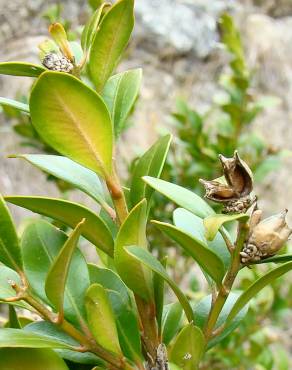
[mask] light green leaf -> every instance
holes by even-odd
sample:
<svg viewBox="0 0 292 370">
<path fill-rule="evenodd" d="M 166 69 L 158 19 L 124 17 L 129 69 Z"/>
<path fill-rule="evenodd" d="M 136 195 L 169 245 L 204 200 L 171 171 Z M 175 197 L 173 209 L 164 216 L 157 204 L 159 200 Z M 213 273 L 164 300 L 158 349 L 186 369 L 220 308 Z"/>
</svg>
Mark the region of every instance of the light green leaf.
<svg viewBox="0 0 292 370">
<path fill-rule="evenodd" d="M 283 255 L 278 255 L 268 258 L 258 261 L 252 263 L 254 264 L 258 264 L 271 263 L 282 263 L 292 261 L 292 255 L 290 254 L 281 254 Z"/>
<path fill-rule="evenodd" d="M 173 213 L 173 220 L 176 227 L 190 235 L 196 239 L 200 240 L 210 249 L 222 260 L 224 264 L 225 270 L 227 270 L 230 264 L 230 254 L 227 248 L 224 240 L 220 233 L 217 234 L 213 241 L 207 241 L 205 234 L 205 228 L 203 223 L 203 219 L 186 210 L 182 208 L 177 208 Z M 228 231 L 224 230 L 227 235 L 229 236 Z"/>
<path fill-rule="evenodd" d="M 195 318 L 194 324 L 203 329 L 205 325 L 209 315 L 212 300 L 212 296 L 208 295 L 203 298 L 196 306 L 194 310 L 194 314 Z M 248 306 L 247 306 L 239 312 L 236 316 L 224 329 L 220 334 L 211 339 L 208 343 L 207 347 L 208 349 L 214 346 L 226 337 L 233 331 L 237 328 L 246 315 L 248 310 Z M 217 320 L 215 328 L 219 327 L 226 322 L 226 319 L 238 297 L 240 296 L 240 292 L 231 292 L 228 297 L 225 303 Z"/>
<path fill-rule="evenodd" d="M 47 297 L 54 306 L 59 315 L 63 318 L 64 308 L 63 309 L 64 300 L 65 288 L 68 276 L 69 270 L 75 249 L 76 249 L 77 245 L 83 226 L 86 221 L 84 218 L 76 227 L 66 241 L 64 245 L 55 259 L 48 273 L 45 284 L 45 289 Z"/>
<path fill-rule="evenodd" d="M 127 253 L 125 249 L 127 246 L 138 245 L 143 249 L 147 249 L 146 231 L 147 215 L 147 203 L 144 199 L 134 207 L 122 225 L 117 236 L 115 244 L 114 260 L 117 271 L 124 282 L 131 290 L 147 301 L 153 298 L 152 274 L 150 270 Z"/>
<path fill-rule="evenodd" d="M 183 308 L 190 323 L 193 321 L 193 312 L 191 307 L 186 297 L 180 289 L 172 279 L 168 275 L 161 263 L 146 250 L 142 248 L 135 246 L 131 246 L 127 248 L 127 252 L 132 256 L 159 275 L 167 282 L 172 289 L 174 293 L 175 293 Z"/>
<path fill-rule="evenodd" d="M 168 305 L 164 306 L 162 322 L 162 332 L 163 344 L 168 345 L 177 333 L 182 325 L 183 311 L 181 304 L 179 302 L 175 302 Z"/>
<path fill-rule="evenodd" d="M 245 290 L 237 300 L 227 318 L 226 322 L 229 323 L 248 302 L 259 292 L 265 287 L 284 274 L 288 272 L 292 269 L 292 261 L 284 264 L 270 271 L 266 274 L 257 280 L 246 290 Z"/>
<path fill-rule="evenodd" d="M 46 321 L 36 321 L 24 327 L 25 331 L 31 332 L 57 340 L 64 342 L 71 346 L 76 348 L 80 346 L 80 344 L 54 324 Z M 82 353 L 80 352 L 67 349 L 55 349 L 54 351 L 58 353 L 63 359 L 69 360 L 75 363 L 84 364 L 90 364 L 94 365 L 103 363 L 103 361 L 93 354 L 89 352 Z"/>
<path fill-rule="evenodd" d="M 0 194 L 0 262 L 1 262 L 14 270 L 19 272 L 22 271 L 22 261 L 21 252 L 19 244 L 18 238 L 12 218 L 8 208 L 2 196 Z"/>
<path fill-rule="evenodd" d="M 61 252 L 62 248 L 68 239 L 66 234 L 56 228 L 52 225 L 44 221 L 40 220 L 29 224 L 24 231 L 21 244 L 23 253 L 24 263 L 24 270 L 30 285 L 35 294 L 45 302 L 50 304 L 45 291 L 45 286 L 48 272 L 52 267 L 57 257 Z M 86 262 L 78 247 L 74 253 L 72 259 L 65 290 L 64 307 L 65 317 L 69 320 L 79 325 L 79 323 L 85 319 L 86 314 L 84 306 L 84 299 L 85 293 L 90 284 L 88 271 Z M 55 289 L 59 288 L 57 283 Z"/>
<path fill-rule="evenodd" d="M 139 93 L 142 77 L 142 69 L 139 68 L 123 72 L 115 75 L 110 78 L 107 82 L 102 92 L 102 96 L 111 114 L 112 120 L 114 126 L 115 136 L 118 137 L 121 133 L 125 126 L 125 122 L 133 107 Z"/>
<path fill-rule="evenodd" d="M 0 348 L 0 368 L 4 370 L 45 370 L 69 370 L 66 364 L 52 349 L 46 348 Z"/>
<path fill-rule="evenodd" d="M 92 79 L 96 87 L 97 91 L 101 91 L 103 87 L 115 68 L 124 50 L 128 43 L 134 24 L 134 0 L 120 0 L 115 3 L 103 18 L 96 33 L 91 47 L 89 61 L 89 68 Z"/>
<path fill-rule="evenodd" d="M 50 174 L 64 181 L 65 181 L 84 192 L 98 202 L 106 211 L 109 207 L 105 200 L 105 191 L 99 177 L 92 171 L 65 157 L 53 155 L 37 154 L 29 154 L 25 155 L 17 155 L 14 157 L 24 159 L 33 165 Z"/>
<path fill-rule="evenodd" d="M 1 63 L 0 64 L 0 74 L 9 75 L 20 76 L 33 77 L 37 77 L 46 70 L 45 68 L 40 65 L 32 64 L 33 63 L 19 62 L 3 62 Z"/>
<path fill-rule="evenodd" d="M 119 343 L 118 334 L 113 312 L 106 290 L 102 286 L 98 284 L 91 285 L 86 294 L 85 300 L 85 304 L 87 312 L 87 317 L 90 329 L 94 337 L 99 344 L 106 349 L 110 351 L 118 354 L 122 354 Z"/>
<path fill-rule="evenodd" d="M 154 192 L 152 188 L 148 186 L 143 180 L 143 176 L 149 175 L 155 177 L 160 177 L 165 162 L 172 138 L 172 135 L 166 135 L 154 143 L 138 161 L 133 174 L 131 188 L 130 193 L 130 197 L 132 205 L 137 204 L 141 199 L 146 198 L 149 203 L 151 197 Z"/>
<path fill-rule="evenodd" d="M 119 341 L 123 352 L 126 357 L 133 360 L 136 363 L 141 363 L 142 356 L 141 351 L 140 333 L 137 318 L 136 311 L 132 306 L 131 301 L 127 287 L 116 273 L 111 270 L 105 268 L 101 268 L 95 265 L 89 264 L 90 279 L 92 284 L 97 283 L 103 286 L 107 291 L 114 313 L 119 336 Z"/>
<path fill-rule="evenodd" d="M 3 329 L 0 329 L 0 348 L 6 347 L 21 348 L 55 348 L 72 349 L 72 346 L 69 345 L 62 341 L 52 339 L 48 337 L 33 333 L 22 330 L 7 328 Z"/>
<path fill-rule="evenodd" d="M 249 218 L 249 216 L 245 214 L 236 214 L 232 215 L 224 214 L 214 214 L 216 215 L 211 215 L 205 218 L 204 220 L 204 224 L 206 231 L 206 238 L 211 241 L 214 240 L 215 237 L 222 225 L 227 222 L 236 221 L 246 222 Z"/>
<path fill-rule="evenodd" d="M 55 72 L 47 72 L 42 74 L 35 84 L 32 90 L 30 100 L 30 107 L 32 123 L 34 127 L 43 140 L 55 150 L 86 167 L 100 174 L 106 178 L 111 174 L 112 164 L 113 131 L 110 116 L 105 104 L 99 95 L 79 80 L 71 75 L 65 73 Z"/>
<path fill-rule="evenodd" d="M 2 97 L 0 97 L 0 105 L 8 106 L 24 112 L 27 113 L 29 113 L 30 112 L 29 107 L 29 105 L 18 101 Z"/>
<path fill-rule="evenodd" d="M 7 202 L 14 204 L 32 211 L 57 220 L 74 229 L 81 219 L 85 218 L 87 221 L 81 234 L 92 243 L 109 255 L 113 257 L 113 240 L 110 232 L 108 228 L 101 218 L 87 208 L 79 204 L 59 199 L 41 197 L 11 196 L 4 197 Z"/>
<path fill-rule="evenodd" d="M 191 323 L 184 327 L 176 338 L 169 355 L 170 361 L 177 365 L 184 370 L 197 370 L 201 359 L 203 355 L 205 347 L 205 341 L 204 336 L 201 330 L 197 327 Z"/>
<path fill-rule="evenodd" d="M 200 240 L 181 230 L 172 225 L 156 221 L 152 221 L 161 231 L 165 232 L 168 236 L 179 244 L 190 256 L 194 258 L 203 270 L 219 285 L 220 285 L 222 281 L 225 274 L 224 267 L 222 260 Z"/>
<path fill-rule="evenodd" d="M 204 218 L 210 215 L 215 213 L 211 207 L 201 198 L 197 195 L 189 190 L 177 185 L 168 182 L 163 180 L 147 176 L 146 175 L 143 179 L 147 184 L 157 191 L 164 195 L 179 206 L 188 210 L 198 216 Z"/>
<path fill-rule="evenodd" d="M 98 30 L 98 27 L 101 20 L 103 11 L 104 11 L 105 7 L 109 6 L 109 3 L 102 3 L 104 4 L 100 4 L 99 8 L 95 10 L 95 11 L 85 26 L 82 33 L 81 38 L 81 44 L 82 48 L 84 51 L 84 53 L 87 53 L 90 48 L 95 35 Z"/>
</svg>

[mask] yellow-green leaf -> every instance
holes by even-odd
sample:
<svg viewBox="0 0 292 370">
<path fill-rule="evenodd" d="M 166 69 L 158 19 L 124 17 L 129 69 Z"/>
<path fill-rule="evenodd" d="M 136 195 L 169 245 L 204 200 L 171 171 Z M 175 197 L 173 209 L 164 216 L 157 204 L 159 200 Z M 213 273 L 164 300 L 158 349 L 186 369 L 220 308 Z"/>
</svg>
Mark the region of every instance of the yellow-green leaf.
<svg viewBox="0 0 292 370">
<path fill-rule="evenodd" d="M 112 168 L 113 131 L 110 116 L 105 104 L 99 95 L 76 78 L 68 74 L 57 72 L 46 72 L 40 76 L 33 88 L 30 99 L 30 108 L 32 123 L 35 129 L 46 143 L 60 153 L 98 173 L 106 178 L 110 175 Z"/>
<path fill-rule="evenodd" d="M 211 215 L 204 219 L 205 233 L 206 238 L 211 241 L 215 238 L 217 233 L 221 227 L 224 223 L 238 220 L 241 221 L 247 221 L 249 217 L 248 215 L 242 214 L 236 214 L 232 215 L 224 214 L 213 214 L 215 215 Z"/>
<path fill-rule="evenodd" d="M 99 344 L 106 349 L 117 354 L 121 354 L 121 351 L 119 343 L 118 334 L 113 311 L 106 290 L 99 284 L 92 284 L 89 288 L 86 294 L 85 303 L 87 314 L 88 323 L 94 337 Z"/>
<path fill-rule="evenodd" d="M 9 75 L 19 76 L 32 77 L 37 77 L 46 70 L 45 68 L 40 65 L 36 65 L 31 63 L 21 62 L 2 62 L 4 63 L 0 63 L 0 74 Z"/>
<path fill-rule="evenodd" d="M 138 261 L 126 251 L 126 247 L 135 245 L 147 250 L 146 230 L 147 216 L 147 204 L 146 200 L 143 200 L 134 207 L 122 225 L 116 239 L 115 246 L 114 259 L 116 268 L 120 276 L 127 286 L 137 294 L 147 301 L 153 298 L 152 274 L 150 269 Z"/>
<path fill-rule="evenodd" d="M 104 17 L 95 36 L 91 47 L 89 61 L 89 68 L 92 79 L 96 87 L 97 91 L 101 91 L 108 78 L 109 78 L 116 66 L 124 50 L 128 43 L 134 24 L 134 0 L 119 0 L 111 8 Z"/>
<path fill-rule="evenodd" d="M 64 313 L 63 305 L 64 301 L 65 288 L 69 271 L 70 264 L 82 230 L 82 227 L 86 221 L 84 218 L 76 227 L 71 234 L 60 251 L 55 260 L 49 271 L 46 279 L 45 288 L 46 294 L 49 299 L 54 306 L 56 310 L 60 315 L 62 317 Z"/>
</svg>

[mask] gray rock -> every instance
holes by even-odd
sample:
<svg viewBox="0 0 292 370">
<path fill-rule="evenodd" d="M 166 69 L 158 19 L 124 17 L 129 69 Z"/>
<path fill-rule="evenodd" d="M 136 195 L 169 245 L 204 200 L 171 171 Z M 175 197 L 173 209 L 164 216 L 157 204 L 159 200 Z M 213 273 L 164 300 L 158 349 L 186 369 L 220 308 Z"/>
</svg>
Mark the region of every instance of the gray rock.
<svg viewBox="0 0 292 370">
<path fill-rule="evenodd" d="M 234 0 L 199 0 L 195 1 L 189 0 L 140 0 L 136 2 L 136 13 L 138 17 L 138 23 L 139 27 L 136 36 L 156 42 L 160 48 L 164 48 L 171 47 L 175 53 L 182 53 L 194 52 L 199 58 L 203 58 L 209 55 L 216 45 L 218 38 L 216 25 L 219 14 L 224 11 L 231 8 L 234 4 Z"/>
</svg>

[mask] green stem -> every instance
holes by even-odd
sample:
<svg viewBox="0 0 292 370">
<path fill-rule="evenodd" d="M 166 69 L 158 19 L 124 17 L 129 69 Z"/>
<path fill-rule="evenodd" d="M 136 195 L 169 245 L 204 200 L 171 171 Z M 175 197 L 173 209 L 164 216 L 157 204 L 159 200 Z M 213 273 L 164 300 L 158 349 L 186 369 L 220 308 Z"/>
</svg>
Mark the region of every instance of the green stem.
<svg viewBox="0 0 292 370">
<path fill-rule="evenodd" d="M 217 296 L 212 305 L 207 322 L 204 329 L 205 336 L 207 341 L 214 335 L 213 331 L 219 316 L 226 301 L 228 297 L 232 287 L 241 265 L 240 258 L 240 252 L 242 249 L 246 240 L 248 233 L 248 224 L 239 222 L 238 237 L 235 245 L 232 249 L 232 256 L 231 263 L 230 267 L 218 292 Z"/>
</svg>

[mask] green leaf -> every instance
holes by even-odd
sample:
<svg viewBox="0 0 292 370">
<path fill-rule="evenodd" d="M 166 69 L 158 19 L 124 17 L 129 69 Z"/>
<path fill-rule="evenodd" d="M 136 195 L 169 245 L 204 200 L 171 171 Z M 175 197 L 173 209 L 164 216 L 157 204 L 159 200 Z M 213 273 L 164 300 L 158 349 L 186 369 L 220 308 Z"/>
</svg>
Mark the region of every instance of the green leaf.
<svg viewBox="0 0 292 370">
<path fill-rule="evenodd" d="M 85 218 L 87 221 L 81 234 L 92 243 L 109 255 L 113 257 L 113 240 L 109 229 L 100 217 L 87 208 L 79 204 L 59 199 L 41 197 L 25 196 L 7 196 L 5 198 L 7 202 L 14 204 L 32 211 L 57 220 L 74 229 L 81 219 Z"/>
<path fill-rule="evenodd" d="M 222 225 L 227 222 L 236 221 L 246 222 L 249 218 L 249 216 L 245 214 L 236 214 L 232 215 L 222 214 L 217 214 L 209 216 L 208 217 L 204 219 L 204 224 L 206 231 L 206 238 L 211 241 L 214 240 L 215 237 Z"/>
<path fill-rule="evenodd" d="M 160 176 L 165 162 L 172 138 L 172 135 L 166 135 L 154 143 L 138 161 L 133 174 L 131 188 L 130 193 L 130 197 L 132 205 L 137 204 L 141 199 L 146 198 L 149 203 L 151 197 L 153 193 L 153 189 L 148 186 L 143 180 L 143 176 L 149 175 L 154 177 L 158 177 Z"/>
<path fill-rule="evenodd" d="M 122 225 L 117 236 L 115 244 L 114 260 L 117 271 L 124 282 L 131 290 L 147 301 L 153 298 L 152 274 L 150 270 L 127 253 L 125 249 L 127 246 L 136 245 L 143 249 L 147 249 L 146 231 L 147 215 L 147 203 L 144 199 L 134 207 Z"/>
<path fill-rule="evenodd" d="M 2 196 L 0 194 L 0 262 L 1 262 L 14 270 L 18 272 L 22 272 L 22 258 L 18 238 L 12 218 L 8 208 Z"/>
<path fill-rule="evenodd" d="M 76 249 L 81 232 L 83 226 L 86 221 L 84 218 L 76 227 L 66 241 L 64 245 L 55 259 L 48 273 L 45 284 L 45 289 L 47 297 L 54 306 L 57 311 L 62 318 L 64 310 L 63 308 L 65 289 L 67 281 L 69 270 L 75 249 Z"/>
<path fill-rule="evenodd" d="M 268 258 L 258 261 L 252 263 L 255 264 L 261 264 L 274 262 L 272 263 L 280 263 L 292 261 L 292 255 L 290 254 L 284 254 L 282 255 L 278 255 Z"/>
<path fill-rule="evenodd" d="M 30 113 L 29 106 L 28 104 L 25 104 L 21 102 L 14 100 L 2 97 L 0 97 L 0 105 L 2 105 L 14 108 L 18 110 L 22 111 L 26 113 Z"/>
<path fill-rule="evenodd" d="M 99 344 L 106 349 L 117 354 L 121 354 L 121 350 L 120 348 L 117 329 L 112 308 L 106 291 L 101 285 L 97 284 L 91 285 L 86 294 L 85 300 L 85 304 L 87 312 L 87 317 L 90 329 L 94 337 Z"/>
<path fill-rule="evenodd" d="M 203 329 L 208 318 L 211 306 L 212 296 L 208 295 L 198 302 L 194 310 L 194 314 L 195 318 L 194 324 Z M 247 306 L 239 312 L 234 318 L 224 329 L 220 334 L 209 341 L 207 347 L 208 349 L 214 346 L 221 341 L 237 328 L 246 315 L 248 310 L 248 306 Z M 240 292 L 231 292 L 228 297 L 222 309 L 217 321 L 215 328 L 219 327 L 226 322 L 226 319 L 230 312 L 233 306 L 240 294 Z"/>
<path fill-rule="evenodd" d="M 90 51 L 89 68 L 92 79 L 96 87 L 97 91 L 101 91 L 103 87 L 115 68 L 124 50 L 127 45 L 134 26 L 134 0 L 120 0 L 114 4 L 104 17 L 94 38 Z"/>
<path fill-rule="evenodd" d="M 177 333 L 182 325 L 183 311 L 181 304 L 179 302 L 175 302 L 168 305 L 164 306 L 162 323 L 162 332 L 163 344 L 168 345 Z"/>
<path fill-rule="evenodd" d="M 37 77 L 46 70 L 44 67 L 30 63 L 20 62 L 2 62 L 4 63 L 0 63 L 0 74 L 9 75 L 20 76 L 33 77 Z"/>
<path fill-rule="evenodd" d="M 176 338 L 169 355 L 170 361 L 177 365 L 184 370 L 197 370 L 199 364 L 204 352 L 205 345 L 205 341 L 204 336 L 201 330 L 197 327 L 191 323 L 184 327 Z"/>
<path fill-rule="evenodd" d="M 201 198 L 197 195 L 189 190 L 177 185 L 168 182 L 160 179 L 145 176 L 143 179 L 147 184 L 157 191 L 164 195 L 179 206 L 202 218 L 204 218 L 214 213 L 213 209 Z"/>
<path fill-rule="evenodd" d="M 90 279 L 92 284 L 97 283 L 103 286 L 107 291 L 114 313 L 119 336 L 120 345 L 125 356 L 137 363 L 140 363 L 142 358 L 141 349 L 140 334 L 136 312 L 133 308 L 127 287 L 116 273 L 111 270 L 105 268 L 101 268 L 95 265 L 89 264 Z"/>
<path fill-rule="evenodd" d="M 72 349 L 72 347 L 64 342 L 44 336 L 22 330 L 7 328 L 3 329 L 0 329 L 0 348 L 6 347 L 21 348 L 55 348 Z"/>
<path fill-rule="evenodd" d="M 190 323 L 193 321 L 193 312 L 191 307 L 186 297 L 180 289 L 172 279 L 168 275 L 161 263 L 146 250 L 142 248 L 135 246 L 131 246 L 127 248 L 127 252 L 132 256 L 159 275 L 167 282 L 172 289 L 174 293 L 175 293 L 183 308 Z"/>
<path fill-rule="evenodd" d="M 0 368 L 4 370 L 45 370 L 69 370 L 66 364 L 52 349 L 34 348 L 0 348 Z"/>
<path fill-rule="evenodd" d="M 21 329 L 21 325 L 18 319 L 18 317 L 15 308 L 11 305 L 9 305 L 9 318 L 8 327 L 11 328 L 17 329 Z"/>
<path fill-rule="evenodd" d="M 110 78 L 107 82 L 102 92 L 102 96 L 110 112 L 114 126 L 115 136 L 118 137 L 121 133 L 125 126 L 125 122 L 133 107 L 139 93 L 142 77 L 142 69 L 139 68 L 123 72 L 115 75 Z"/>
<path fill-rule="evenodd" d="M 248 302 L 260 291 L 279 277 L 288 272 L 292 269 L 292 261 L 284 264 L 270 271 L 266 274 L 258 279 L 246 290 L 245 290 L 237 300 L 227 318 L 226 322 L 229 323 Z"/>
<path fill-rule="evenodd" d="M 36 321 L 24 327 L 25 331 L 31 332 L 57 340 L 64 342 L 71 346 L 78 348 L 80 344 L 54 324 L 44 321 Z M 93 354 L 89 352 L 81 353 L 80 352 L 67 349 L 55 349 L 55 353 L 56 352 L 63 358 L 71 361 L 75 363 L 84 364 L 90 364 L 94 365 L 99 363 L 100 365 L 104 362 Z"/>
<path fill-rule="evenodd" d="M 105 200 L 105 191 L 99 177 L 92 171 L 65 157 L 53 155 L 37 154 L 29 154 L 25 155 L 9 156 L 23 159 L 25 160 L 49 174 L 54 176 L 70 184 L 84 192 L 98 202 L 106 211 L 109 207 Z"/>
<path fill-rule="evenodd" d="M 61 252 L 63 246 L 68 240 L 67 235 L 50 224 L 44 221 L 40 220 L 29 224 L 24 231 L 22 238 L 22 247 L 24 262 L 24 270 L 31 287 L 35 293 L 45 302 L 49 303 L 45 290 L 45 285 L 48 272 L 52 267 L 57 257 Z M 65 317 L 77 324 L 84 319 L 86 315 L 84 305 L 84 295 L 90 284 L 88 271 L 86 262 L 79 249 L 76 249 L 73 255 L 66 285 L 65 292 L 64 307 Z M 55 289 L 59 288 L 57 283 Z"/>
<path fill-rule="evenodd" d="M 113 132 L 110 116 L 105 104 L 99 95 L 79 80 L 71 75 L 65 73 L 55 72 L 47 72 L 42 74 L 35 84 L 32 90 L 30 100 L 30 107 L 32 123 L 37 132 L 46 143 L 60 153 L 98 173 L 105 177 L 111 175 L 112 165 Z"/>
<path fill-rule="evenodd" d="M 179 244 L 190 256 L 194 258 L 203 270 L 219 285 L 220 285 L 222 281 L 225 274 L 224 267 L 222 260 L 200 240 L 181 230 L 172 225 L 156 221 L 152 221 L 161 231 L 165 232 L 168 236 Z"/>
<path fill-rule="evenodd" d="M 105 8 L 105 7 L 109 6 L 109 3 L 102 3 L 104 4 L 100 4 L 99 8 L 95 10 L 95 11 L 85 26 L 82 33 L 81 37 L 81 41 L 82 49 L 83 49 L 85 53 L 87 53 L 91 46 L 95 35 L 98 30 L 98 27 L 102 17 L 103 12 Z"/>
<path fill-rule="evenodd" d="M 230 264 L 230 254 L 227 248 L 224 240 L 222 236 L 218 233 L 215 237 L 213 241 L 207 241 L 205 234 L 205 229 L 203 219 L 186 210 L 182 208 L 177 208 L 173 213 L 173 220 L 176 227 L 190 235 L 196 239 L 198 239 L 207 246 L 211 250 L 223 261 L 226 272 Z M 224 230 L 227 235 L 229 236 L 227 231 Z"/>
<path fill-rule="evenodd" d="M 161 332 L 161 327 L 162 319 L 164 304 L 165 283 L 164 279 L 159 275 L 158 274 L 154 274 L 153 281 L 154 290 L 154 294 L 156 310 L 156 319 L 160 334 Z M 163 267 L 166 269 L 167 263 L 167 257 L 163 257 L 160 261 Z"/>
</svg>

